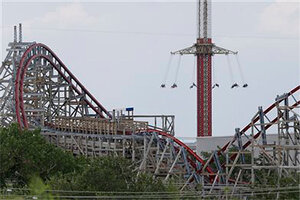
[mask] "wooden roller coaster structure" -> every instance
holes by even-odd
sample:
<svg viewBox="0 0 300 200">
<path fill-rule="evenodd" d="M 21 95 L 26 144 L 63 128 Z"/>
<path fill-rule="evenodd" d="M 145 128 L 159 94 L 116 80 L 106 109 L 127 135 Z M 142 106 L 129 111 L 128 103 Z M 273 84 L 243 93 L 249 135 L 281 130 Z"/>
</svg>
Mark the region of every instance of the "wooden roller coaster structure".
<svg viewBox="0 0 300 200">
<path fill-rule="evenodd" d="M 16 26 L 14 42 L 9 43 L 8 53 L 0 68 L 0 116 L 1 126 L 6 126 L 17 121 L 21 128 L 28 129 L 40 128 L 43 136 L 51 143 L 73 153 L 92 157 L 103 156 L 120 156 L 131 159 L 138 174 L 144 172 L 151 173 L 154 178 L 161 178 L 165 181 L 171 179 L 175 181 L 181 191 L 188 190 L 199 190 L 203 196 L 215 194 L 221 195 L 240 195 L 251 192 L 248 186 L 257 183 L 256 172 L 263 169 L 276 171 L 280 178 L 299 172 L 299 146 L 300 142 L 299 109 L 299 99 L 300 89 L 299 85 L 289 92 L 277 98 L 271 106 L 264 110 L 260 107 L 250 123 L 244 129 L 237 129 L 231 141 L 227 142 L 223 147 L 212 152 L 205 159 L 199 155 L 187 145 L 174 136 L 174 116 L 163 115 L 159 116 L 143 116 L 127 115 L 123 113 L 109 112 L 97 100 L 78 80 L 51 49 L 44 44 L 32 42 L 23 42 L 21 33 L 17 42 Z M 272 131 L 277 134 L 277 142 L 268 143 L 267 138 L 268 131 Z M 260 165 L 253 161 L 256 156 L 261 158 Z M 224 187 L 231 188 L 225 191 Z M 151 119 L 155 123 L 150 123 Z"/>
</svg>

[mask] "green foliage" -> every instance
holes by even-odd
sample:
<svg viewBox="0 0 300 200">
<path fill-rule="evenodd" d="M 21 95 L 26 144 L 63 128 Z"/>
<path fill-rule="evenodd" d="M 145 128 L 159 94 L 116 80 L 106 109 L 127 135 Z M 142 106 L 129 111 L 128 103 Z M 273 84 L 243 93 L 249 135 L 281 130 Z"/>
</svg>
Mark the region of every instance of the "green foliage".
<svg viewBox="0 0 300 200">
<path fill-rule="evenodd" d="M 142 174 L 137 177 L 135 182 L 132 184 L 132 188 L 129 189 L 132 191 L 137 192 L 141 191 L 146 192 L 152 192 L 156 191 L 161 192 L 168 190 L 167 189 L 160 179 L 153 179 L 151 175 L 146 174 Z M 171 189 L 170 187 L 169 189 Z"/>
<path fill-rule="evenodd" d="M 33 176 L 30 181 L 29 184 L 29 186 L 30 192 L 33 197 L 37 197 L 39 199 L 48 200 L 52 200 L 54 199 L 51 193 L 47 192 L 50 188 L 49 186 L 44 184 L 43 180 L 39 177 L 37 176 Z"/>
<path fill-rule="evenodd" d="M 128 159 L 117 157 L 102 157 L 93 159 L 82 157 L 75 157 L 70 153 L 64 151 L 47 142 L 40 134 L 39 130 L 32 131 L 26 130 L 23 131 L 19 129 L 18 125 L 14 124 L 7 128 L 0 128 L 0 188 L 20 188 L 21 194 L 14 189 L 14 195 L 28 195 L 40 197 L 39 199 L 54 199 L 49 191 L 58 196 L 65 195 L 65 196 L 72 195 L 92 196 L 103 195 L 114 195 L 119 192 L 124 193 L 135 194 L 139 193 L 164 192 L 164 195 L 169 197 L 174 194 L 178 194 L 177 188 L 172 184 L 163 184 L 160 179 L 155 179 L 149 174 L 140 174 L 138 177 L 135 171 L 133 173 L 132 164 Z M 14 199 L 12 193 L 9 198 Z"/>
<path fill-rule="evenodd" d="M 39 130 L 31 131 L 26 130 L 24 131 L 19 130 L 18 125 L 14 124 L 9 127 L 0 129 L 0 157 L 1 161 L 0 170 L 0 187 L 5 187 L 9 180 L 14 187 L 21 187 L 27 185 L 32 177 L 36 175 L 42 178 L 42 180 L 46 180 L 59 172 L 64 173 L 72 172 L 78 167 L 76 164 L 76 159 L 69 153 L 67 153 L 60 149 L 46 142 L 39 133 Z"/>
<path fill-rule="evenodd" d="M 299 188 L 300 182 L 300 177 L 299 173 L 295 173 L 288 176 L 283 177 L 279 177 L 277 172 L 273 171 L 269 171 L 264 169 L 260 169 L 262 170 L 257 170 L 255 176 L 256 174 L 257 181 L 255 184 L 255 188 L 260 190 L 266 188 L 267 192 L 261 193 L 263 194 L 256 195 L 256 198 L 263 199 L 276 199 L 278 187 L 279 185 L 279 189 L 282 188 L 286 188 L 283 190 L 281 189 L 282 193 L 279 194 L 279 199 L 284 199 L 288 200 L 295 199 L 299 199 L 300 192 Z M 271 192 L 268 191 L 273 191 Z"/>
<path fill-rule="evenodd" d="M 130 163 L 126 159 L 122 158 L 106 157 L 102 157 L 89 162 L 89 167 L 85 169 L 79 178 L 80 185 L 84 185 L 86 190 L 105 191 L 111 191 L 112 189 L 116 191 L 123 191 L 127 189 L 127 183 L 131 182 L 134 175 L 130 167 Z"/>
<path fill-rule="evenodd" d="M 99 195 L 103 194 L 108 195 L 113 195 L 117 192 L 125 193 L 127 192 L 135 194 L 138 192 L 171 192 L 173 193 L 177 191 L 173 185 L 171 184 L 164 185 L 160 179 L 155 179 L 149 174 L 140 174 L 138 177 L 131 167 L 131 163 L 126 159 L 119 157 L 101 157 L 93 160 L 88 160 L 83 170 L 79 173 L 74 173 L 60 174 L 51 178 L 48 182 L 52 189 L 56 190 L 71 191 L 89 191 L 88 193 L 84 192 L 83 193 L 79 192 L 75 194 L 80 195 Z M 67 196 L 67 193 L 63 194 Z"/>
<path fill-rule="evenodd" d="M 49 182 L 53 189 L 62 190 L 75 190 L 82 191 L 86 190 L 93 191 L 123 191 L 127 190 L 132 181 L 135 176 L 130 167 L 130 162 L 124 158 L 114 157 L 102 157 L 90 160 L 87 160 L 82 169 L 74 173 L 61 173 L 57 176 L 52 177 Z"/>
</svg>

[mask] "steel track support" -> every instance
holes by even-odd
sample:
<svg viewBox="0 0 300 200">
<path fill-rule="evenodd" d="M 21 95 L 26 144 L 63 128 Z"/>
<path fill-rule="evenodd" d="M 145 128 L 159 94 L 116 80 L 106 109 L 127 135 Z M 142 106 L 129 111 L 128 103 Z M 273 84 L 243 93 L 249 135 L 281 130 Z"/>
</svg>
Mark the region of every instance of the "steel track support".
<svg viewBox="0 0 300 200">
<path fill-rule="evenodd" d="M 138 174 L 143 170 L 145 170 L 146 166 L 147 158 L 149 154 L 153 140 L 155 136 L 155 134 L 152 134 L 151 138 L 148 144 L 147 146 L 146 144 L 146 149 L 144 149 L 144 156 L 140 165 Z"/>
<path fill-rule="evenodd" d="M 231 197 L 232 198 L 234 194 L 236 187 L 240 178 L 242 171 L 242 169 L 240 169 L 237 176 L 232 190 L 230 198 Z"/>
<path fill-rule="evenodd" d="M 173 169 L 179 158 L 182 152 L 183 148 L 181 147 L 178 152 L 169 170 L 166 177 L 165 177 L 164 181 L 166 182 L 168 179 L 173 170 Z"/>
<path fill-rule="evenodd" d="M 238 143 L 239 152 L 242 151 L 243 151 L 243 147 L 242 140 L 240 132 L 240 130 L 241 129 L 237 128 L 234 130 L 236 131 L 235 135 Z M 241 155 L 242 162 L 244 165 L 245 161 L 245 158 L 243 152 Z"/>
<path fill-rule="evenodd" d="M 220 172 L 221 171 L 218 171 L 213 181 L 213 183 L 210 189 L 208 194 L 211 194 L 213 190 L 219 176 Z"/>
<path fill-rule="evenodd" d="M 161 163 L 163 160 L 166 152 L 169 146 L 170 142 L 167 138 L 167 142 L 162 153 L 158 162 L 156 166 L 156 168 L 154 174 L 155 175 L 157 175 L 159 171 L 159 166 L 160 168 Z"/>
<path fill-rule="evenodd" d="M 263 145 L 266 145 L 267 144 L 267 140 L 265 126 L 264 115 L 262 107 L 260 107 L 262 106 L 258 107 L 259 119 L 260 119 L 261 129 L 262 141 Z"/>
<path fill-rule="evenodd" d="M 190 182 L 194 176 L 194 172 L 195 173 L 194 171 L 188 178 L 186 182 L 185 180 L 185 183 L 180 190 L 181 193 L 189 183 L 190 185 Z"/>
</svg>

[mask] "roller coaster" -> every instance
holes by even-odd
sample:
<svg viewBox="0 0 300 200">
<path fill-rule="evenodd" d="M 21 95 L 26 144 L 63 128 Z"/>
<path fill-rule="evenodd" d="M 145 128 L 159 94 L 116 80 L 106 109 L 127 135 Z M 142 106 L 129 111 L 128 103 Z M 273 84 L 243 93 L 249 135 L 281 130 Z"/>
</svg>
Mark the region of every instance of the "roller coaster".
<svg viewBox="0 0 300 200">
<path fill-rule="evenodd" d="M 133 170 L 139 174 L 144 172 L 151 173 L 154 178 L 160 178 L 166 181 L 173 180 L 181 191 L 190 190 L 197 190 L 201 184 L 202 195 L 217 194 L 224 194 L 224 186 L 228 186 L 232 195 L 247 192 L 247 187 L 257 181 L 254 172 L 263 168 L 270 170 L 279 170 L 281 177 L 287 176 L 299 170 L 300 127 L 299 123 L 300 85 L 297 86 L 289 92 L 277 97 L 274 103 L 264 110 L 260 107 L 248 124 L 242 129 L 236 129 L 231 141 L 225 143 L 223 147 L 215 150 L 206 158 L 198 154 L 187 145 L 175 137 L 174 124 L 174 115 L 134 115 L 132 110 L 122 111 L 117 110 L 109 111 L 84 87 L 71 71 L 47 45 L 34 42 L 23 42 L 20 30 L 18 42 L 17 40 L 16 26 L 14 41 L 8 44 L 7 55 L 2 63 L 0 70 L 0 114 L 1 126 L 6 126 L 15 122 L 19 124 L 22 129 L 41 129 L 41 134 L 51 143 L 76 155 L 82 155 L 90 157 L 107 156 L 120 156 L 131 160 L 134 164 Z M 277 143 L 268 143 L 267 138 L 268 130 L 273 130 L 278 136 Z M 263 157 L 261 166 L 254 163 L 255 154 Z M 246 159 L 248 154 L 252 159 Z"/>
</svg>

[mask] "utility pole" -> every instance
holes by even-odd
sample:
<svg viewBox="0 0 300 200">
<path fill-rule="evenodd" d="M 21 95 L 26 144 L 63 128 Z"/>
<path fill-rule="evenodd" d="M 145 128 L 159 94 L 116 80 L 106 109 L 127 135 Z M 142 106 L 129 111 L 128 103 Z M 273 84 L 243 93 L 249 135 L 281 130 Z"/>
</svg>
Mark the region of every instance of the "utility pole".
<svg viewBox="0 0 300 200">
<path fill-rule="evenodd" d="M 238 54 L 236 52 L 216 46 L 212 41 L 211 34 L 211 0 L 198 0 L 197 16 L 198 20 L 197 37 L 196 43 L 192 46 L 184 49 L 173 52 L 170 54 L 178 54 L 182 55 L 187 54 L 194 54 L 197 58 L 197 84 L 196 82 L 197 90 L 197 137 L 212 136 L 212 56 L 216 54 Z"/>
</svg>

